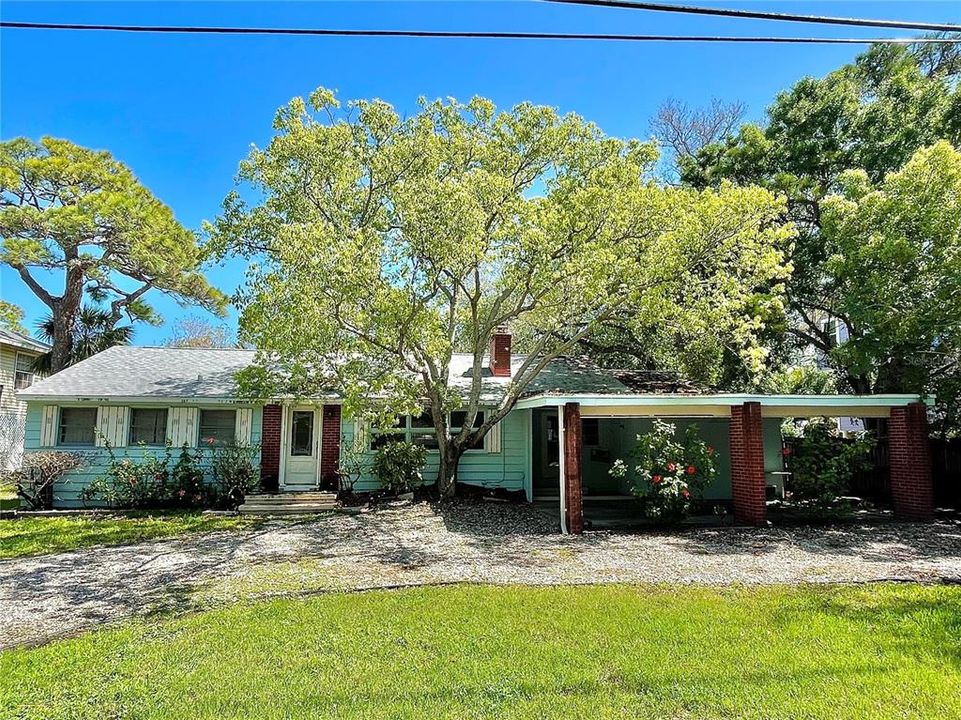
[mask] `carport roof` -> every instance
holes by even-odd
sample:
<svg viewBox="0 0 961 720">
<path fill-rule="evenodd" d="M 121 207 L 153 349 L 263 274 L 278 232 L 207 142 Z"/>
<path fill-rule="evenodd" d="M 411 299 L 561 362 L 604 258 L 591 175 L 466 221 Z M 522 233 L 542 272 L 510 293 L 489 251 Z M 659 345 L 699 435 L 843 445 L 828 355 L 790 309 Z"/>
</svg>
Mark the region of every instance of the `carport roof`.
<svg viewBox="0 0 961 720">
<path fill-rule="evenodd" d="M 648 416 L 660 414 L 722 416 L 729 415 L 731 407 L 754 401 L 760 404 L 763 415 L 774 417 L 833 415 L 863 417 L 886 416 L 892 407 L 902 407 L 918 402 L 933 404 L 933 400 L 914 394 L 852 395 L 777 395 L 733 393 L 671 394 L 646 393 L 613 395 L 592 393 L 556 394 L 544 393 L 522 399 L 517 407 L 521 409 L 562 406 L 568 403 L 578 403 L 582 409 L 582 415 L 615 417 Z"/>
</svg>

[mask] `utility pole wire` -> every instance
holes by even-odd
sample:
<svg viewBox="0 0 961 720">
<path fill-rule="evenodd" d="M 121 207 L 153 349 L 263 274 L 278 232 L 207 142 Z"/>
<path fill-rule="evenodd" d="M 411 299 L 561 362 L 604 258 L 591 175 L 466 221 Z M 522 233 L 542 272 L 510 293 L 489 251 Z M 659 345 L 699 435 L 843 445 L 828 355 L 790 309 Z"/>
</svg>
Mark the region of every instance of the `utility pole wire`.
<svg viewBox="0 0 961 720">
<path fill-rule="evenodd" d="M 961 24 L 859 18 L 798 14 L 683 5 L 654 2 L 641 2 L 633 0 L 543 0 L 553 3 L 640 10 L 645 11 L 714 16 L 720 17 L 817 24 L 896 29 L 906 29 L 927 31 L 956 32 L 961 31 Z"/>
<path fill-rule="evenodd" d="M 768 43 L 779 44 L 894 44 L 898 45 L 921 44 L 960 44 L 961 37 L 881 38 L 782 37 L 770 36 L 722 36 L 634 34 L 596 34 L 541 32 L 390 30 L 238 27 L 119 25 L 5 21 L 0 21 L 0 28 L 16 29 L 184 34 L 290 35 L 299 36 L 429 38 L 552 40 L 583 40 L 638 42 Z"/>
</svg>

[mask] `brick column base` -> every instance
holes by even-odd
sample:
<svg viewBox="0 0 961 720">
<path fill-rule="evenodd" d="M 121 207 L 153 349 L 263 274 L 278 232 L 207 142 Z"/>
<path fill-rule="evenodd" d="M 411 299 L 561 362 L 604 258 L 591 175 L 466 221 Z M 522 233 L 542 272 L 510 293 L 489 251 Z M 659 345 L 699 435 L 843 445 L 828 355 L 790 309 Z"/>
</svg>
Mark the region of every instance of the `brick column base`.
<svg viewBox="0 0 961 720">
<path fill-rule="evenodd" d="M 888 425 L 890 449 L 890 478 L 891 492 L 895 515 L 901 521 L 930 521 L 933 517 L 934 504 L 926 405 L 919 403 L 913 403 L 903 408 L 892 408 Z"/>
<path fill-rule="evenodd" d="M 282 412 L 281 405 L 264 405 L 263 412 L 261 439 L 261 486 L 264 491 L 277 491 L 279 487 L 279 472 Z"/>
<path fill-rule="evenodd" d="M 731 478 L 735 520 L 741 524 L 760 525 L 766 523 L 765 482 L 762 425 L 760 404 L 756 402 L 748 402 L 731 408 L 730 432 Z"/>
<path fill-rule="evenodd" d="M 324 405 L 323 410 L 321 448 L 321 484 L 323 489 L 339 491 L 339 477 L 338 473 L 340 456 L 341 430 L 341 405 Z"/>
<path fill-rule="evenodd" d="M 566 506 L 566 523 L 569 534 L 582 534 L 584 527 L 581 460 L 582 456 L 582 429 L 579 403 L 567 403 L 564 407 L 564 475 Z"/>
</svg>

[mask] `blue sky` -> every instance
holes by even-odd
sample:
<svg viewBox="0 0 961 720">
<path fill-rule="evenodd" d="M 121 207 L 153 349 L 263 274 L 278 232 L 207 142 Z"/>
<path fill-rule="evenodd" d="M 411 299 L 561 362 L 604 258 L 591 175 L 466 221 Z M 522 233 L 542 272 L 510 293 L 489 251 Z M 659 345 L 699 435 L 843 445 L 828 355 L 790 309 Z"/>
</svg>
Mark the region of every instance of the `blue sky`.
<svg viewBox="0 0 961 720">
<path fill-rule="evenodd" d="M 490 97 L 501 108 L 526 100 L 581 114 L 615 136 L 647 137 L 649 120 L 661 102 L 673 97 L 698 105 L 715 97 L 746 102 L 749 119 L 760 119 L 774 95 L 804 75 L 821 75 L 855 57 L 861 46 L 812 46 L 661 44 L 537 41 L 149 35 L 0 30 L 0 137 L 56 135 L 87 146 L 108 150 L 131 167 L 145 185 L 172 208 L 181 222 L 192 229 L 216 215 L 240 161 L 252 143 L 263 144 L 269 138 L 272 115 L 278 106 L 321 85 L 336 89 L 342 99 L 380 97 L 403 111 L 413 110 L 418 96 Z M 863 37 L 883 34 L 877 31 L 647 13 L 638 11 L 497 0 L 489 2 L 299 2 L 293 3 L 3 2 L 3 19 L 99 23 L 423 29 L 524 30 L 698 34 L 813 34 Z M 715 6 L 885 18 L 961 22 L 961 2 L 772 2 L 725 0 Z M 0 267 L 0 297 L 23 306 L 31 329 L 45 310 L 8 267 Z M 152 299 L 169 323 L 160 328 L 139 327 L 136 344 L 159 344 L 169 333 L 170 320 L 199 312 L 156 295 Z M 207 273 L 212 283 L 231 293 L 242 279 L 244 264 L 234 262 Z"/>
</svg>

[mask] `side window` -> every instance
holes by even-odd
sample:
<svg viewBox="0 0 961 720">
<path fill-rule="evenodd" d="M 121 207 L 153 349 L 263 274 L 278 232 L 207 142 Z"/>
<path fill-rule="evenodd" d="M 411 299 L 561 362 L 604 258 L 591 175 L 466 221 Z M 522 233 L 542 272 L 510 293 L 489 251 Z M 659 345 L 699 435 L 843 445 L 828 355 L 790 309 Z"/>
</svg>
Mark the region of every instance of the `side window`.
<svg viewBox="0 0 961 720">
<path fill-rule="evenodd" d="M 62 407 L 60 412 L 57 441 L 57 445 L 70 446 L 93 446 L 95 442 L 95 429 L 97 418 L 97 408 L 77 407 Z"/>
<path fill-rule="evenodd" d="M 199 429 L 200 445 L 234 445 L 236 438 L 236 411 L 220 409 L 200 409 Z"/>
<path fill-rule="evenodd" d="M 15 381 L 14 386 L 15 390 L 24 389 L 31 386 L 34 382 L 33 361 L 33 357 L 23 353 L 17 353 L 16 358 Z"/>
<path fill-rule="evenodd" d="M 467 417 L 467 411 L 455 411 L 450 414 L 450 431 L 453 436 L 460 432 Z M 485 415 L 483 411 L 478 411 L 474 419 L 473 428 L 478 428 L 484 423 Z M 480 450 L 484 449 L 484 439 L 482 438 L 470 446 L 468 450 Z"/>
<path fill-rule="evenodd" d="M 130 408 L 130 427 L 128 445 L 141 444 L 155 446 L 163 446 L 166 442 L 167 416 L 167 408 Z"/>
</svg>

